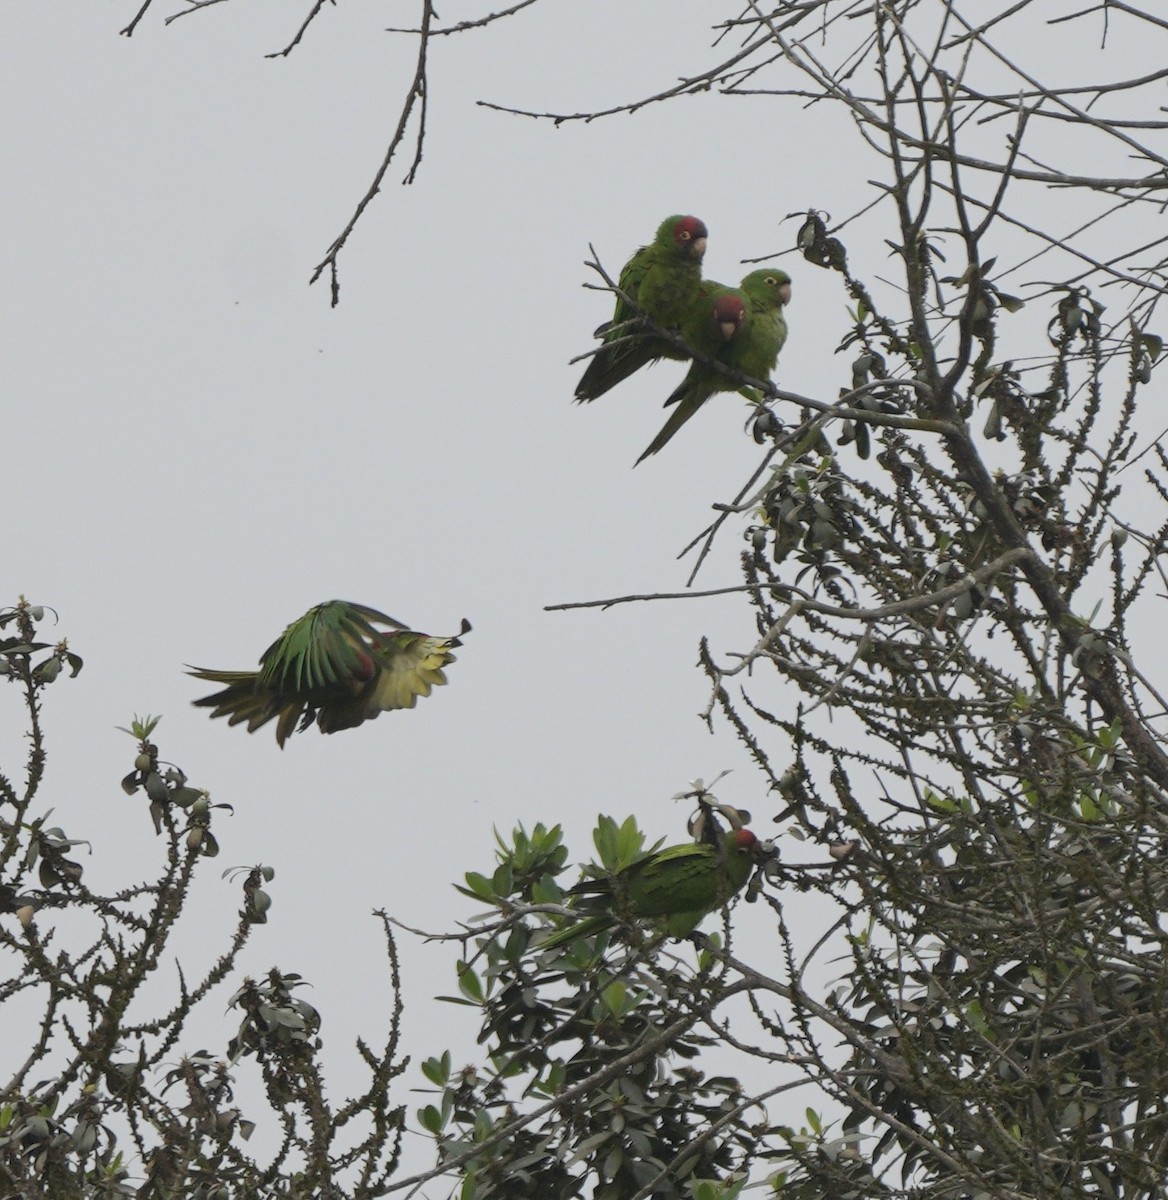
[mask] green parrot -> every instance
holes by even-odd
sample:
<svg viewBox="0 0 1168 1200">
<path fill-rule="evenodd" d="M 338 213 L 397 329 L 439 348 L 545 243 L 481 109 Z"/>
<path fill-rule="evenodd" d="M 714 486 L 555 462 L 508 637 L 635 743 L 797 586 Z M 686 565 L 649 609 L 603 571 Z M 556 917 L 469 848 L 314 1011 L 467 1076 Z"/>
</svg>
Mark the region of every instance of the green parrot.
<svg viewBox="0 0 1168 1200">
<path fill-rule="evenodd" d="M 193 702 L 196 706 L 213 708 L 212 717 L 228 716 L 229 726 L 245 721 L 250 733 L 277 717 L 276 737 L 281 749 L 292 732 L 304 730 L 315 721 L 323 734 L 354 727 L 379 715 L 380 711 L 414 707 L 417 697 L 429 695 L 433 686 L 447 683 L 442 667 L 455 660 L 451 649 L 461 644 L 459 636 L 434 637 L 414 631 L 373 608 L 335 599 L 317 606 L 291 624 L 261 656 L 259 670 L 237 671 L 190 668 L 188 673 L 198 678 L 228 685 L 222 690 Z M 460 635 L 471 628 L 464 619 Z M 388 631 L 378 630 L 375 625 L 390 626 Z"/>
<path fill-rule="evenodd" d="M 639 248 L 620 271 L 619 288 L 634 302 L 635 308 L 618 297 L 613 319 L 597 329 L 596 336 L 603 336 L 605 343 L 589 362 L 574 392 L 577 402 L 590 401 L 608 391 L 643 366 L 662 357 L 681 359 L 688 357 L 669 342 L 646 335 L 637 335 L 636 324 L 640 313 L 666 329 L 677 329 L 690 306 L 701 277 L 701 263 L 709 234 L 703 222 L 694 216 L 672 215 L 660 224 L 652 244 Z"/>
<path fill-rule="evenodd" d="M 789 332 L 783 309 L 791 297 L 791 279 L 784 271 L 764 267 L 747 275 L 736 290 L 713 283 L 703 284 L 681 327 L 682 335 L 694 351 L 756 379 L 768 380 Z M 695 359 L 685 378 L 664 404 L 678 406 L 634 466 L 659 451 L 714 393 L 721 391 L 739 391 L 755 404 L 762 399 L 754 388 L 739 386 L 726 376 Z"/>
<path fill-rule="evenodd" d="M 721 845 L 687 843 L 661 848 L 607 879 L 585 881 L 572 889 L 572 895 L 589 895 L 583 906 L 603 910 L 555 933 L 536 947 L 539 951 L 555 948 L 615 926 L 619 919 L 653 919 L 670 937 L 681 938 L 691 933 L 705 916 L 723 906 L 745 885 L 756 862 L 762 861 L 768 854 L 751 829 L 741 828 L 727 832 Z"/>
</svg>

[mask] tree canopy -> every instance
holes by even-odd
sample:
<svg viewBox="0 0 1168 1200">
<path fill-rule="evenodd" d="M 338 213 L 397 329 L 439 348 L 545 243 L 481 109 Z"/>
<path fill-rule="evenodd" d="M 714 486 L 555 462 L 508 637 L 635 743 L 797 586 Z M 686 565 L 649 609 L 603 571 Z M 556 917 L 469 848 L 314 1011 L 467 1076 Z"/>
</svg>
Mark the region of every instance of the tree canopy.
<svg viewBox="0 0 1168 1200">
<path fill-rule="evenodd" d="M 824 345 L 823 390 L 804 396 L 770 379 L 738 378 L 761 402 L 713 398 L 748 424 L 741 483 L 710 497 L 714 516 L 692 544 L 690 586 L 682 596 L 589 597 L 569 606 L 686 602 L 731 590 L 741 598 L 739 625 L 702 638 L 707 722 L 731 727 L 758 770 L 752 815 L 720 806 L 711 785 L 694 782 L 689 837 L 723 865 L 744 822 L 769 844 L 743 888 L 725 888 L 698 933 L 681 940 L 622 896 L 658 836 L 621 811 L 600 821 L 582 892 L 556 820 L 511 832 L 461 883 L 469 908 L 462 928 L 426 931 L 457 948 L 457 997 L 481 1022 L 482 1061 L 460 1067 L 441 1048 L 421 1067 L 432 1096 L 407 1115 L 396 1053 L 401 1004 L 388 1000 L 388 1038 L 377 1052 L 361 1042 L 369 1090 L 336 1107 L 326 1099 L 311 1009 L 289 973 L 243 983 L 233 999 L 242 1021 L 222 1053 L 196 1052 L 169 1069 L 190 1010 L 232 973 L 236 953 L 268 911 L 263 867 L 243 875 L 241 915 L 223 953 L 151 1020 L 126 1023 L 125 1012 L 181 916 L 191 874 L 215 849 L 210 806 L 181 770 L 161 764 L 149 721 L 133 729 L 138 753 L 124 786 L 148 798 L 163 849 L 156 878 L 109 897 L 89 893 L 65 831 L 47 828 L 35 802 L 44 767 L 41 697 L 81 661 L 39 631 L 45 613 L 23 601 L 0 615 L 2 670 L 25 699 L 30 735 L 24 785 L 0 777 L 0 944 L 17 969 L 0 982 L 0 1005 L 34 993 L 42 1003 L 26 1063 L 0 1087 L 0 1195 L 23 1196 L 367 1197 L 426 1186 L 462 1197 L 719 1198 L 759 1182 L 787 1197 L 1078 1197 L 1117 1200 L 1163 1193 L 1168 1139 L 1164 939 L 1168 772 L 1156 631 L 1168 537 L 1168 469 L 1155 402 L 1165 264 L 1160 221 L 1168 184 L 1162 89 L 1168 22 L 1151 4 L 960 3 L 956 0 L 746 2 L 716 21 L 706 70 L 597 112 L 524 112 L 531 119 L 592 122 L 701 93 L 726 106 L 765 96 L 775 113 L 756 133 L 762 147 L 793 120 L 851 129 L 852 145 L 820 139 L 840 161 L 840 188 L 776 219 L 789 233 L 785 270 L 829 273 L 840 300 L 837 326 L 791 333 Z M 317 268 L 339 298 L 338 259 L 400 150 L 421 167 L 429 59 L 442 41 L 512 17 L 518 45 L 527 1 L 446 25 L 420 0 L 416 70 L 375 180 Z M 284 1140 L 268 1161 L 248 1156 L 232 1072 L 255 1068 Z M 413 1120 L 435 1139 L 437 1168 L 406 1176 L 397 1170 L 399 1134 Z M 599 889 L 612 900 L 611 923 L 562 939 Z M 280 54 L 294 53 L 326 7 L 316 2 Z M 594 262 L 598 282 L 615 289 L 614 264 Z M 191 15 L 225 0 L 187 0 Z M 62 918 L 86 917 L 85 937 Z"/>
</svg>

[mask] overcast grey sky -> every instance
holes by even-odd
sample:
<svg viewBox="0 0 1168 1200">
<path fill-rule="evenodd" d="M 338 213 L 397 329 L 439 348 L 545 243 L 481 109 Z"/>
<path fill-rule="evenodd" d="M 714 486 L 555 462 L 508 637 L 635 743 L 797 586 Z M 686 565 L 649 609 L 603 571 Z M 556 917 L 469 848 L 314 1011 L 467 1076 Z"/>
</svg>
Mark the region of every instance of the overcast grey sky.
<svg viewBox="0 0 1168 1200">
<path fill-rule="evenodd" d="M 222 853 L 202 887 L 192 959 L 219 946 L 238 901 L 218 869 L 262 861 L 277 868 L 270 924 L 257 935 L 246 965 L 258 973 L 274 963 L 310 978 L 342 1082 L 353 1034 L 383 1026 L 385 973 L 375 906 L 421 928 L 446 929 L 470 912 L 450 883 L 492 863 L 492 827 L 562 822 L 579 857 L 597 813 L 634 814 L 653 835 L 681 840 L 686 811 L 669 798 L 692 778 L 734 768 L 718 796 L 755 812 L 766 836 L 773 811 L 735 738 L 698 721 L 709 692 L 693 662 L 703 632 L 720 652 L 750 645 L 750 610 L 733 600 L 625 606 L 605 612 L 544 613 L 546 603 L 681 588 L 690 568 L 674 557 L 751 473 L 759 453 L 742 434 L 739 401 L 711 402 L 661 455 L 631 471 L 683 367 L 660 364 L 588 407 L 570 404 L 581 354 L 611 303 L 582 286 L 590 241 L 613 272 L 669 212 L 696 212 L 711 228 L 706 275 L 733 283 L 748 259 L 790 248 L 797 225 L 783 217 L 827 202 L 842 179 L 864 177 L 842 122 L 822 109 L 798 122 L 767 100 L 697 96 L 593 125 L 538 123 L 474 107 L 475 99 L 568 112 L 632 100 L 710 64 L 707 0 L 607 0 L 539 6 L 478 35 L 444 39 L 432 48 L 429 134 L 419 182 L 403 190 L 404 152 L 342 255 L 342 305 L 306 281 L 374 174 L 412 71 L 416 43 L 382 29 L 413 20 L 414 4 L 327 9 L 289 59 L 265 60 L 289 41 L 300 17 L 276 0 L 218 5 L 164 27 L 165 0 L 129 40 L 117 35 L 139 4 L 10 0 L 0 13 L 0 151 L 8 169 L 0 200 L 0 343 L 5 405 L 3 604 L 20 594 L 54 607 L 86 670 L 46 695 L 50 767 L 42 798 L 70 835 L 92 839 L 94 884 L 137 879 L 158 852 L 143 799 L 119 792 L 134 747 L 116 728 L 137 713 L 162 713 L 160 748 L 235 814 L 215 817 Z M 248 667 L 291 618 L 333 596 L 368 603 L 430 633 L 454 632 L 465 615 L 474 625 L 445 688 L 416 708 L 331 738 L 307 731 L 279 753 L 270 729 L 250 736 L 189 706 L 204 690 L 181 666 Z M 844 379 L 834 354 L 843 304 L 833 278 L 792 258 L 791 334 L 775 377 L 788 390 L 831 397 Z M 434 1007 L 431 996 L 454 990 L 451 950 L 403 941 L 408 1051 L 470 1056 L 474 1027 L 467 1011 Z M 726 531 L 702 577 L 705 587 L 736 583 L 742 524 Z M 0 696 L 4 767 L 19 753 L 16 696 Z"/>
</svg>

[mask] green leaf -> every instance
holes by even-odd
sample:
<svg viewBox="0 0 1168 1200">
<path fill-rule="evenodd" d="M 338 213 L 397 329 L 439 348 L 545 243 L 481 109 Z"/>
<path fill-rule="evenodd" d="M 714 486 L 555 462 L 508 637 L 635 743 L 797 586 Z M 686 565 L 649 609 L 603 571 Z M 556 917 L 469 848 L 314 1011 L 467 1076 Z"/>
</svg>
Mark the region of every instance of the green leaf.
<svg viewBox="0 0 1168 1200">
<path fill-rule="evenodd" d="M 1096 734 L 1099 745 L 1108 750 L 1113 749 L 1122 739 L 1122 727 L 1117 717 L 1110 725 L 1100 728 Z"/>
<path fill-rule="evenodd" d="M 169 799 L 170 793 L 158 771 L 152 771 L 145 778 L 145 789 L 148 797 L 154 802 L 163 802 Z"/>
<path fill-rule="evenodd" d="M 449 1078 L 451 1062 L 451 1053 L 447 1049 L 440 1058 L 434 1057 L 429 1058 L 422 1063 L 421 1068 L 422 1072 L 428 1080 L 438 1086 L 445 1086 Z"/>
<path fill-rule="evenodd" d="M 563 890 L 551 875 L 546 875 L 533 884 L 531 893 L 533 902 L 538 904 L 547 903 L 563 903 L 565 894 Z"/>
<path fill-rule="evenodd" d="M 926 802 L 930 808 L 940 812 L 949 813 L 956 813 L 962 811 L 960 806 L 955 800 L 940 796 L 930 790 L 926 790 L 925 796 Z"/>
<path fill-rule="evenodd" d="M 983 1009 L 979 1001 L 975 999 L 968 1004 L 964 1010 L 965 1018 L 973 1029 L 984 1036 L 988 1037 L 992 1035 L 992 1031 L 985 1018 Z"/>
<path fill-rule="evenodd" d="M 438 1109 L 433 1105 L 428 1105 L 424 1108 L 417 1111 L 420 1124 L 432 1134 L 438 1134 L 442 1127 L 442 1117 Z"/>
<path fill-rule="evenodd" d="M 60 673 L 61 661 L 58 657 L 53 656 L 40 664 L 33 672 L 33 677 L 46 684 L 54 682 Z"/>
<path fill-rule="evenodd" d="M 485 899 L 493 897 L 495 893 L 491 881 L 481 874 L 476 872 L 467 872 L 464 877 L 468 888 L 474 895 Z"/>
<path fill-rule="evenodd" d="M 609 872 L 618 869 L 615 865 L 619 857 L 617 848 L 618 838 L 618 831 L 615 821 L 610 816 L 600 815 L 595 829 L 593 833 L 593 841 L 600 861 Z"/>
<path fill-rule="evenodd" d="M 610 983 L 601 993 L 601 999 L 605 1006 L 612 1014 L 617 1016 L 621 1015 L 627 995 L 627 988 L 623 981 L 618 979 Z"/>
<path fill-rule="evenodd" d="M 475 971 L 464 962 L 459 962 L 457 965 L 459 988 L 466 997 L 477 1004 L 482 1004 L 484 1000 L 484 994 L 481 981 Z"/>
</svg>

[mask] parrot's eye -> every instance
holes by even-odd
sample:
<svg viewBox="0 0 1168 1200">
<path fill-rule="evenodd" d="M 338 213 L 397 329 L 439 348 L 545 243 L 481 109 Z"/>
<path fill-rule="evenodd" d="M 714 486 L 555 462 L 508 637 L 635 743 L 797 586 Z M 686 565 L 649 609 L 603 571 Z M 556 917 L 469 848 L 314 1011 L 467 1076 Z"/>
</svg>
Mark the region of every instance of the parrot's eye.
<svg viewBox="0 0 1168 1200">
<path fill-rule="evenodd" d="M 691 234 L 685 230 L 681 230 L 679 235 L 682 240 L 691 240 Z"/>
</svg>

